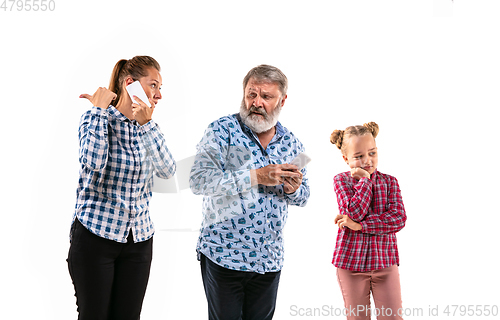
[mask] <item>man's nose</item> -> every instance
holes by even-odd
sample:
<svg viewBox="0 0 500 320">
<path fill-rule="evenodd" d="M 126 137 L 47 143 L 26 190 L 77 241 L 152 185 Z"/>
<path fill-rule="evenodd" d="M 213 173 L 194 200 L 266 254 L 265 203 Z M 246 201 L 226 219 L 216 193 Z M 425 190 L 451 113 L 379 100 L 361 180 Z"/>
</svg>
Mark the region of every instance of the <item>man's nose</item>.
<svg viewBox="0 0 500 320">
<path fill-rule="evenodd" d="M 259 94 L 254 100 L 254 105 L 257 107 L 262 107 L 262 99 Z"/>
</svg>

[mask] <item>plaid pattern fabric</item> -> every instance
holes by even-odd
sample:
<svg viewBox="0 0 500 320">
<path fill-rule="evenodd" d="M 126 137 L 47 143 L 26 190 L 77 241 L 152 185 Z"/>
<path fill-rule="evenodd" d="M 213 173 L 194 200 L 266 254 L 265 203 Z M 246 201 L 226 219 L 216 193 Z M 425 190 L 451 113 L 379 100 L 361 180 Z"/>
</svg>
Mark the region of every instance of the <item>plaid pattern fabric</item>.
<svg viewBox="0 0 500 320">
<path fill-rule="evenodd" d="M 293 194 L 284 194 L 283 185 L 273 186 L 251 185 L 250 170 L 259 168 L 272 164 L 288 163 L 304 150 L 302 143 L 289 131 L 278 122 L 276 126 L 276 134 L 264 150 L 255 134 L 239 120 L 239 114 L 224 117 L 210 124 L 197 147 L 197 152 L 190 176 L 190 186 L 194 194 L 203 195 L 203 220 L 196 252 L 202 253 L 213 262 L 228 269 L 261 273 L 280 271 L 283 264 L 283 230 L 288 216 L 288 205 L 305 206 L 310 193 L 306 173 L 306 168 L 302 169 L 303 177 L 301 186 Z"/>
<path fill-rule="evenodd" d="M 399 263 L 399 258 L 396 237 L 395 233 L 403 228 L 407 219 L 398 183 L 395 177 L 375 171 L 370 178 L 361 178 L 359 181 L 351 177 L 350 172 L 344 172 L 334 177 L 334 187 L 337 197 L 340 214 L 347 215 L 354 221 L 359 222 L 363 228 L 359 231 L 354 231 L 348 228 L 339 229 L 332 263 L 337 267 L 343 269 L 362 272 L 382 269 Z"/>
<path fill-rule="evenodd" d="M 153 178 L 153 172 L 160 178 L 168 179 L 174 175 L 176 168 L 176 164 L 165 143 L 164 137 L 158 125 L 152 120 L 140 127 L 136 120 L 131 121 L 111 105 L 107 110 L 95 107 L 83 114 L 80 121 L 79 132 L 80 147 L 79 156 L 81 165 L 75 210 L 73 221 L 76 217 L 91 232 L 101 237 L 126 244 L 129 230 L 132 229 L 135 242 L 141 242 L 151 238 L 154 232 L 154 227 L 149 214 L 149 200 L 152 194 L 151 190 Z"/>
</svg>

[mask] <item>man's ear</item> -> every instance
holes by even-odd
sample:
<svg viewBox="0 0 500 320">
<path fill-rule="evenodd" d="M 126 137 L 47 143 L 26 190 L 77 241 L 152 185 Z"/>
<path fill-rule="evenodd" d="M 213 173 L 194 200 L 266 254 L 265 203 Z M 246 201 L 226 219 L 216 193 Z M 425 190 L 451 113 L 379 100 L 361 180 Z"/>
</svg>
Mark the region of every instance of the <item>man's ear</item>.
<svg viewBox="0 0 500 320">
<path fill-rule="evenodd" d="M 282 98 L 281 102 L 281 106 L 282 108 L 284 104 L 287 97 L 287 95 L 284 95 L 286 96 Z"/>
</svg>

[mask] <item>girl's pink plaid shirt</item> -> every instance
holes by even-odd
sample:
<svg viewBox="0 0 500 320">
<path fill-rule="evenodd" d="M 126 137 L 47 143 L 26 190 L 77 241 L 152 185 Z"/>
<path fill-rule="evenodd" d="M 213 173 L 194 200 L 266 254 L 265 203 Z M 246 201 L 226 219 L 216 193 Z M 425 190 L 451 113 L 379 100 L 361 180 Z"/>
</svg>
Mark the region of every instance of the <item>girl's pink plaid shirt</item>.
<svg viewBox="0 0 500 320">
<path fill-rule="evenodd" d="M 334 177 L 334 187 L 337 197 L 340 214 L 347 215 L 353 220 L 361 224 L 362 230 L 354 231 L 346 227 L 338 231 L 335 250 L 332 263 L 339 268 L 354 271 L 364 272 L 386 268 L 399 263 L 399 257 L 397 245 L 396 233 L 404 227 L 407 219 L 398 183 L 395 177 L 376 171 L 370 177 L 357 180 L 351 177 L 350 172 L 344 172 Z"/>
</svg>

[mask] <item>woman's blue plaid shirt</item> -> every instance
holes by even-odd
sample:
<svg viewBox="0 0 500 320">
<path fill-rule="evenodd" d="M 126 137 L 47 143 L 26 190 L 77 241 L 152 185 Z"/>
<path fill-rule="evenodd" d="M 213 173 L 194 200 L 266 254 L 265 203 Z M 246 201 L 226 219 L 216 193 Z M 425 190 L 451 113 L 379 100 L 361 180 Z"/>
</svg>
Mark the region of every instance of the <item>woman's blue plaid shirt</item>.
<svg viewBox="0 0 500 320">
<path fill-rule="evenodd" d="M 153 179 L 153 172 L 160 178 L 168 179 L 174 175 L 176 168 L 176 164 L 166 145 L 163 135 L 158 125 L 152 120 L 141 126 L 134 120 L 130 120 L 112 106 L 107 109 L 94 107 L 82 115 L 79 128 L 79 159 L 81 164 L 74 218 L 78 219 L 89 231 L 101 237 L 123 243 L 127 242 L 128 232 L 132 230 L 135 243 L 147 240 L 153 236 L 154 228 L 149 212 L 149 201 L 152 194 L 151 190 Z"/>
</svg>

